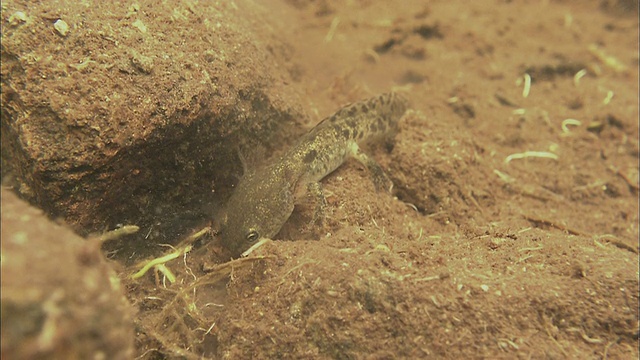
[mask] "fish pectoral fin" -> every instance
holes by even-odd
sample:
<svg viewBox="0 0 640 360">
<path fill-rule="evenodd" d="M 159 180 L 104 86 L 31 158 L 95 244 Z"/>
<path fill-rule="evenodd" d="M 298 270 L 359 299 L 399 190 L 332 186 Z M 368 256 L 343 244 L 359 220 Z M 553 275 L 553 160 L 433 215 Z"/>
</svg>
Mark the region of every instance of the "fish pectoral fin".
<svg viewBox="0 0 640 360">
<path fill-rule="evenodd" d="M 322 187 L 321 182 L 311 182 L 307 184 L 307 192 L 308 196 L 314 198 L 315 202 L 315 209 L 312 221 L 312 224 L 315 224 L 322 220 L 324 216 L 324 212 L 327 204 Z"/>
<path fill-rule="evenodd" d="M 314 219 L 320 217 L 324 211 L 326 207 L 326 201 L 323 190 L 321 182 L 308 182 L 303 188 L 299 190 L 295 197 L 296 201 L 296 205 L 303 208 L 307 210 L 314 209 Z"/>
<path fill-rule="evenodd" d="M 296 208 L 294 215 L 298 228 L 306 232 L 310 231 L 318 225 L 322 226 L 324 221 L 324 217 L 327 203 L 324 194 L 321 183 L 317 182 L 310 182 L 302 186 L 298 189 L 296 198 Z"/>
<path fill-rule="evenodd" d="M 352 152 L 352 156 L 366 167 L 370 174 L 375 188 L 377 192 L 384 191 L 390 193 L 393 187 L 393 182 L 389 178 L 382 168 L 374 159 L 370 157 L 365 153 L 358 147 L 354 145 Z"/>
</svg>

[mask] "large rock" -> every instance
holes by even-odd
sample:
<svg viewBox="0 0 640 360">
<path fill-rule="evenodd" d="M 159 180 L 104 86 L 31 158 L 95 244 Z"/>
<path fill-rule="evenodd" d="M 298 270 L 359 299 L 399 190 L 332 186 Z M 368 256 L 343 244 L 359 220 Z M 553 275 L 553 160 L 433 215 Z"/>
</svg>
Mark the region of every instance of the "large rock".
<svg viewBox="0 0 640 360">
<path fill-rule="evenodd" d="M 246 15 L 264 10 L 249 0 L 230 2 L 174 2 L 144 0 L 131 3 L 54 1 L 30 3 L 3 1 L 2 22 L 2 170 L 4 183 L 14 186 L 23 197 L 85 233 L 134 222 L 142 227 L 142 234 L 153 237 L 209 218 L 213 212 L 211 205 L 220 189 L 231 186 L 242 172 L 238 152 L 256 147 L 253 143 L 272 144 L 275 139 L 295 130 L 296 126 L 281 127 L 300 118 L 299 113 L 286 104 L 297 103 L 296 96 L 287 92 L 287 47 L 273 39 L 275 30 L 265 23 L 249 20 L 261 17 Z"/>
<path fill-rule="evenodd" d="M 16 195 L 4 189 L 2 191 L 1 234 L 1 339 L 1 359 L 131 359 L 133 355 L 133 338 L 134 332 L 132 308 L 124 296 L 124 291 L 115 273 L 103 258 L 97 242 L 88 242 L 76 235 L 69 229 L 51 222 L 37 209 L 18 199 Z"/>
</svg>

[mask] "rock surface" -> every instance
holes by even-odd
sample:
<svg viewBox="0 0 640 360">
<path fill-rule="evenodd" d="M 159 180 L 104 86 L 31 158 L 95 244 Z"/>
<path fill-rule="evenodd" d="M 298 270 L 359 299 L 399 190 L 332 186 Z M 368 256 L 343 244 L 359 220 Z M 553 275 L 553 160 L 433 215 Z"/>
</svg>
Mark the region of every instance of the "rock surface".
<svg viewBox="0 0 640 360">
<path fill-rule="evenodd" d="M 151 223 L 159 233 L 169 233 L 182 222 L 168 219 L 180 213 L 196 222 L 209 220 L 217 199 L 210 194 L 234 183 L 241 173 L 238 151 L 251 152 L 253 140 L 268 147 L 277 138 L 297 129 L 291 126 L 280 132 L 281 125 L 300 118 L 298 112 L 286 104 L 296 104 L 295 95 L 284 86 L 291 77 L 274 59 L 286 55 L 279 41 L 269 40 L 270 28 L 265 24 L 246 20 L 246 15 L 262 10 L 251 2 L 210 2 L 197 4 L 146 0 L 118 6 L 98 1 L 77 2 L 51 1 L 26 6 L 16 1 L 3 2 L 2 53 L 2 169 L 5 182 L 17 188 L 21 195 L 49 213 L 62 217 L 77 230 L 85 234 L 133 221 L 146 230 Z"/>
<path fill-rule="evenodd" d="M 65 227 L 52 222 L 39 210 L 29 205 L 9 191 L 2 189 L 1 258 L 1 358 L 6 359 L 131 359 L 133 355 L 133 310 L 124 295 L 124 289 L 115 273 L 104 259 L 97 242 L 84 240 Z"/>
</svg>

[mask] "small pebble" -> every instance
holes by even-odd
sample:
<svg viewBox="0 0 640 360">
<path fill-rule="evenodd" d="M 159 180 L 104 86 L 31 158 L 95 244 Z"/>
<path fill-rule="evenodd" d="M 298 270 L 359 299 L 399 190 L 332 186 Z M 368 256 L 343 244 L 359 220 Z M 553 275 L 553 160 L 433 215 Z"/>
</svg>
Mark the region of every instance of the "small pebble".
<svg viewBox="0 0 640 360">
<path fill-rule="evenodd" d="M 15 26 L 19 25 L 19 24 L 27 21 L 27 17 L 25 13 L 21 11 L 16 11 L 15 13 L 10 16 L 8 20 L 10 25 Z"/>
<path fill-rule="evenodd" d="M 145 24 L 140 20 L 138 19 L 132 23 L 132 26 L 136 27 L 140 32 L 145 33 L 147 32 L 147 28 Z"/>
<path fill-rule="evenodd" d="M 64 20 L 58 19 L 53 25 L 56 30 L 61 36 L 66 37 L 69 31 L 69 26 Z"/>
</svg>

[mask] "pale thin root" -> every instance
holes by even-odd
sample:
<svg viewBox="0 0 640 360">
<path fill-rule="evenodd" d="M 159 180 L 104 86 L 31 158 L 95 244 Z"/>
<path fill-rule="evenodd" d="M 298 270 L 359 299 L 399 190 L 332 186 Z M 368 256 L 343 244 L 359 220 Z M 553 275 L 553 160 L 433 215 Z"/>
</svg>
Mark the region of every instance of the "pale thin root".
<svg viewBox="0 0 640 360">
<path fill-rule="evenodd" d="M 594 242 L 600 246 L 604 248 L 604 246 L 597 240 L 604 240 L 617 247 L 621 249 L 627 250 L 636 254 L 638 254 L 638 249 L 636 244 L 628 243 L 623 240 L 618 238 L 615 235 L 609 234 L 600 235 L 594 236 Z"/>
<path fill-rule="evenodd" d="M 316 261 L 305 261 L 295 266 L 289 270 L 284 274 L 281 276 L 281 280 L 277 285 L 278 289 L 285 281 L 285 279 L 287 276 L 295 271 L 305 265 L 312 264 L 316 264 L 317 266 L 318 262 Z"/>
<path fill-rule="evenodd" d="M 593 55 L 606 66 L 612 69 L 617 72 L 623 72 L 627 70 L 626 66 L 616 58 L 613 56 L 609 55 L 595 44 L 588 45 L 588 49 L 591 53 Z"/>
<path fill-rule="evenodd" d="M 391 251 L 389 247 L 383 244 L 376 244 L 374 248 L 366 252 L 365 255 L 369 255 L 372 253 L 380 251 L 383 252 L 389 252 Z M 409 276 L 408 274 L 407 276 Z"/>
<path fill-rule="evenodd" d="M 520 263 L 525 261 L 535 256 L 533 255 L 528 255 L 524 257 L 517 260 L 516 263 Z"/>
<path fill-rule="evenodd" d="M 266 243 L 272 240 L 268 238 L 261 238 L 258 242 L 253 245 L 248 249 L 241 254 L 242 259 L 243 258 L 246 257 L 254 251 Z"/>
<path fill-rule="evenodd" d="M 531 76 L 527 73 L 525 73 L 524 76 L 524 86 L 522 94 L 523 97 L 525 98 L 529 96 L 531 87 Z"/>
<path fill-rule="evenodd" d="M 619 338 L 614 341 L 611 341 L 608 343 L 606 345 L 603 352 L 603 360 L 607 360 L 608 358 L 608 351 L 610 347 L 618 342 L 620 338 Z"/>
<path fill-rule="evenodd" d="M 588 72 L 586 69 L 582 69 L 576 73 L 573 78 L 574 84 L 576 86 L 578 86 L 581 79 L 581 78 L 585 76 Z"/>
<path fill-rule="evenodd" d="M 524 228 L 517 231 L 519 232 L 516 233 L 520 234 L 530 231 L 534 228 L 530 227 L 526 227 L 528 228 Z"/>
<path fill-rule="evenodd" d="M 555 228 L 559 230 L 564 231 L 572 235 L 584 236 L 589 235 L 582 232 L 554 222 L 549 220 L 536 217 L 524 214 L 523 215 L 524 218 L 535 225 L 542 225 Z"/>
<path fill-rule="evenodd" d="M 368 56 L 372 59 L 374 63 L 379 63 L 380 59 L 380 56 L 375 51 L 375 50 L 369 48 L 364 51 L 364 54 Z"/>
<path fill-rule="evenodd" d="M 515 349 L 515 350 L 519 350 L 519 346 L 515 343 L 509 339 L 507 338 L 497 338 L 498 342 L 502 341 L 503 342 L 509 345 Z M 498 346 L 502 348 L 502 347 L 499 343 Z"/>
<path fill-rule="evenodd" d="M 216 323 L 217 322 L 213 322 L 212 324 L 206 331 L 203 335 L 201 342 L 204 342 L 205 338 L 206 340 L 206 335 L 210 334 L 214 327 L 215 327 Z"/>
<path fill-rule="evenodd" d="M 522 248 L 518 250 L 519 252 L 530 251 L 535 251 L 542 250 L 544 247 L 541 245 L 537 246 L 539 247 L 529 248 Z"/>
<path fill-rule="evenodd" d="M 472 191 L 470 190 L 467 191 L 467 196 L 475 207 L 479 210 L 482 215 L 485 215 L 484 211 L 480 204 L 479 204 L 477 200 L 473 195 Z"/>
<path fill-rule="evenodd" d="M 577 126 L 581 126 L 582 124 L 582 122 L 578 120 L 569 118 L 564 120 L 563 121 L 561 126 L 563 133 L 569 133 L 570 131 L 570 129 L 568 127 L 568 125 Z"/>
<path fill-rule="evenodd" d="M 160 314 L 161 317 L 168 316 L 167 312 L 172 309 L 179 299 L 186 299 L 190 291 L 194 290 L 198 287 L 214 284 L 216 283 L 226 276 L 229 276 L 233 273 L 234 269 L 239 269 L 247 266 L 257 261 L 273 258 L 269 256 L 256 256 L 256 257 L 236 259 L 217 265 L 205 275 L 201 277 L 176 293 L 174 297 L 164 308 Z"/>
<path fill-rule="evenodd" d="M 154 266 L 156 270 L 163 274 L 163 284 L 166 288 L 165 279 L 169 281 L 171 285 L 172 284 L 176 281 L 176 277 L 170 269 L 165 266 L 167 265 L 162 264 L 158 264 Z"/>
<path fill-rule="evenodd" d="M 189 350 L 181 348 L 171 341 L 166 337 L 159 332 L 153 330 L 153 329 L 145 327 L 142 323 L 136 324 L 141 326 L 144 332 L 152 337 L 161 344 L 163 349 L 173 355 L 178 357 L 182 357 L 186 359 L 191 360 L 201 359 L 198 355 L 194 353 Z"/>
<path fill-rule="evenodd" d="M 164 256 L 157 258 L 151 260 L 143 263 L 144 264 L 140 270 L 136 273 L 130 276 L 133 279 L 137 279 L 143 276 L 147 271 L 153 267 L 159 268 L 157 267 L 160 265 L 164 266 L 164 264 L 179 257 L 183 254 L 189 252 L 192 248 L 191 244 L 181 249 L 177 249 L 170 253 Z M 159 270 L 164 273 L 164 270 L 158 269 Z"/>
<path fill-rule="evenodd" d="M 139 227 L 135 225 L 126 225 L 117 229 L 107 232 L 98 237 L 99 242 L 104 242 L 116 239 L 126 235 L 133 234 L 139 231 Z"/>
<path fill-rule="evenodd" d="M 207 233 L 211 231 L 211 227 L 206 227 L 194 233 L 186 238 L 184 242 L 188 244 L 192 243 Z"/>
<path fill-rule="evenodd" d="M 509 175 L 496 169 L 495 168 L 493 172 L 504 182 L 507 183 L 512 183 L 516 181 L 516 179 Z"/>
<path fill-rule="evenodd" d="M 520 159 L 532 157 L 545 158 L 556 160 L 558 160 L 558 156 L 555 154 L 550 152 L 528 151 L 524 151 L 526 152 L 512 154 L 506 157 L 504 161 L 505 163 L 509 163 L 512 160 L 516 159 Z"/>
<path fill-rule="evenodd" d="M 610 90 L 607 93 L 607 95 L 603 101 L 604 106 L 605 105 L 608 105 L 611 101 L 614 95 L 614 92 Z"/>
<path fill-rule="evenodd" d="M 160 349 L 158 348 L 152 348 L 145 351 L 145 352 L 135 358 L 135 360 L 146 358 L 147 354 L 151 353 L 149 352 L 155 352 L 153 351 L 160 353 Z"/>
<path fill-rule="evenodd" d="M 340 22 L 340 20 L 338 17 L 334 17 L 331 24 L 328 32 L 325 37 L 324 41 L 327 43 L 331 41 L 332 40 L 334 36 L 338 26 Z"/>
<path fill-rule="evenodd" d="M 545 331 L 551 340 L 568 359 L 569 355 L 564 348 L 555 338 L 552 334 L 550 329 L 549 328 L 549 323 L 546 317 L 543 316 L 543 326 Z"/>
<path fill-rule="evenodd" d="M 436 274 L 438 275 L 429 276 L 421 278 L 415 279 L 415 278 L 411 281 L 416 282 L 421 282 L 428 281 L 439 280 L 442 278 L 442 274 Z"/>
<path fill-rule="evenodd" d="M 584 329 L 572 327 L 573 328 L 568 328 L 567 331 L 570 332 L 579 333 L 582 338 L 588 343 L 593 344 L 600 344 L 605 343 L 603 339 L 592 338 L 588 336 L 584 330 Z"/>
<path fill-rule="evenodd" d="M 206 320 L 196 305 L 195 298 L 191 298 L 189 293 L 199 287 L 218 283 L 223 278 L 230 275 L 234 269 L 244 268 L 255 263 L 271 257 L 253 257 L 233 260 L 216 266 L 210 272 L 176 292 L 170 289 L 164 291 L 173 294 L 173 298 L 165 304 L 156 318 L 155 324 L 150 326 L 139 320 L 135 323 L 140 326 L 142 331 L 161 344 L 160 349 L 155 350 L 161 353 L 173 355 L 177 357 L 196 360 L 202 358 L 191 350 L 191 345 L 184 348 L 171 341 L 167 334 L 186 334 L 197 330 L 204 332 L 201 342 L 215 330 L 216 322 L 211 323 Z M 184 319 L 192 319 L 200 326 L 195 329 L 186 323 Z M 156 331 L 155 328 L 162 328 L 161 332 Z M 213 303 L 208 303 L 203 306 L 209 306 Z M 162 302 L 161 298 L 156 298 Z"/>
<path fill-rule="evenodd" d="M 232 274 L 235 269 L 240 269 L 258 261 L 274 258 L 272 256 L 257 256 L 249 258 L 242 258 L 236 259 L 217 265 L 204 276 L 199 278 L 196 282 L 192 283 L 189 287 L 181 290 L 181 293 L 185 293 L 197 287 L 216 283 L 218 281 L 225 276 Z"/>
<path fill-rule="evenodd" d="M 583 191 L 587 191 L 591 189 L 597 188 L 601 188 L 607 184 L 607 182 L 602 180 L 599 180 L 592 183 L 585 185 L 572 188 L 573 193 L 574 192 Z"/>
<path fill-rule="evenodd" d="M 617 170 L 616 173 L 618 176 L 622 177 L 629 186 L 636 191 L 638 191 L 640 188 L 638 182 L 631 179 L 630 176 L 620 170 Z"/>
</svg>

